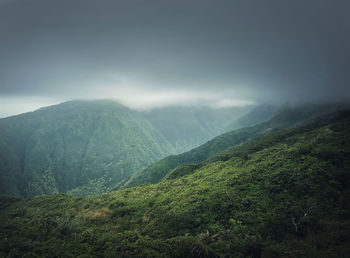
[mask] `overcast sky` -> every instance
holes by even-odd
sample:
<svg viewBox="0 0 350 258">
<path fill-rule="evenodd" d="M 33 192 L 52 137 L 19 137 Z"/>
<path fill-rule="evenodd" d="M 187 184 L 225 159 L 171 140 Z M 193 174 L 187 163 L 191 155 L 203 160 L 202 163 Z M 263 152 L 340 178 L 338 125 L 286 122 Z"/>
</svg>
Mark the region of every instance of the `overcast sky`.
<svg viewBox="0 0 350 258">
<path fill-rule="evenodd" d="M 77 98 L 112 98 L 132 107 L 143 108 L 173 104 L 194 104 L 203 103 L 216 107 L 265 102 L 286 102 L 346 100 L 350 99 L 350 0 L 344 0 L 177 0 L 124 0 L 0 0 L 0 116 L 23 112 L 43 106 Z"/>
</svg>

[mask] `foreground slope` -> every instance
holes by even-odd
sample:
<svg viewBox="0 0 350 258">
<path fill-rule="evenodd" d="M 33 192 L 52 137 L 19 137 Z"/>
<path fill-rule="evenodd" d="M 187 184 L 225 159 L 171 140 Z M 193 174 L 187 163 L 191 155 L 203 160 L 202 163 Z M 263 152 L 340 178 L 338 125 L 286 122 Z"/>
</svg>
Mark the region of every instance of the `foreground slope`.
<svg viewBox="0 0 350 258">
<path fill-rule="evenodd" d="M 261 113 L 274 114 L 270 120 L 250 127 L 238 129 L 220 135 L 200 146 L 182 154 L 168 156 L 157 162 L 153 163 L 132 175 L 127 180 L 123 181 L 114 188 L 117 189 L 136 186 L 147 183 L 157 183 L 161 181 L 174 169 L 178 168 L 176 173 L 183 169 L 181 166 L 188 167 L 189 164 L 201 162 L 206 160 L 220 152 L 224 151 L 230 147 L 241 144 L 249 140 L 279 129 L 294 126 L 314 117 L 339 110 L 347 107 L 348 105 L 344 103 L 338 104 L 310 104 L 293 107 L 285 106 L 276 111 L 276 107 L 264 105 L 259 108 L 263 109 L 259 112 L 258 108 L 252 110 L 249 114 L 243 117 L 245 121 L 257 121 L 256 116 Z M 192 168 L 197 167 L 191 165 Z"/>
<path fill-rule="evenodd" d="M 350 110 L 335 113 L 313 120 L 295 128 L 274 132 L 230 149 L 193 169 L 186 170 L 158 184 L 129 188 L 95 197 L 81 198 L 65 195 L 46 196 L 20 201 L 13 199 L 2 199 L 0 217 L 0 255 L 13 257 L 25 254 L 35 256 L 68 256 L 143 257 L 171 256 L 176 257 L 241 257 L 245 256 L 256 257 L 347 257 L 350 253 L 350 189 Z"/>
<path fill-rule="evenodd" d="M 0 194 L 12 196 L 25 197 L 41 194 L 48 194 L 60 192 L 71 192 L 77 194 L 83 194 L 98 193 L 107 191 L 108 187 L 117 183 L 146 165 L 174 152 L 171 146 L 158 131 L 144 118 L 139 114 L 113 101 L 72 101 L 41 109 L 37 111 L 7 118 L 0 119 Z"/>
</svg>

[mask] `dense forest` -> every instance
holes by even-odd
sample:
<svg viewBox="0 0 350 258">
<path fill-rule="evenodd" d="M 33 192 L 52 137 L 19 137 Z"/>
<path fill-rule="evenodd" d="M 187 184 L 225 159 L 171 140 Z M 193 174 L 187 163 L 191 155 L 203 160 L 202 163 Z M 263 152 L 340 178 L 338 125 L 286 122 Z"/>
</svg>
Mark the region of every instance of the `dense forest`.
<svg viewBox="0 0 350 258">
<path fill-rule="evenodd" d="M 309 112 L 278 112 L 273 119 L 259 125 L 220 136 L 236 139 L 229 144 L 197 161 L 181 163 L 173 170 L 168 164 L 161 179 L 149 183 L 104 194 L 85 197 L 61 194 L 55 194 L 22 200 L 10 197 L 1 197 L 0 229 L 0 255 L 11 257 L 118 257 L 308 257 L 345 257 L 349 255 L 350 211 L 350 176 L 350 110 L 344 110 L 318 115 L 323 109 L 313 109 Z M 282 125 L 280 121 L 292 121 L 291 117 L 299 117 L 290 126 Z M 217 143 L 219 137 L 212 140 Z"/>
</svg>

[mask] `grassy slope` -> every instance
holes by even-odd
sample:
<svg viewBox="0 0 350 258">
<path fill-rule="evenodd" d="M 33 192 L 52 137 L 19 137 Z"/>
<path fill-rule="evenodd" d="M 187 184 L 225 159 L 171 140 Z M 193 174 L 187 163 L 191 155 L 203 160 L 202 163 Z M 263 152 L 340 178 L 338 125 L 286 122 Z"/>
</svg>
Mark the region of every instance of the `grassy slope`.
<svg viewBox="0 0 350 258">
<path fill-rule="evenodd" d="M 274 130 L 294 126 L 313 117 L 340 109 L 346 105 L 342 104 L 328 104 L 326 105 L 306 105 L 294 108 L 285 107 L 276 112 L 273 117 L 268 121 L 251 127 L 239 129 L 229 132 L 223 134 L 218 136 L 204 144 L 190 151 L 177 155 L 173 155 L 166 157 L 159 161 L 151 164 L 147 167 L 135 173 L 128 179 L 122 182 L 115 187 L 115 189 L 120 189 L 126 187 L 131 187 L 147 183 L 157 183 L 162 181 L 169 173 L 173 173 L 172 170 L 176 169 L 177 174 L 183 165 L 188 168 L 188 164 L 202 162 L 230 147 L 241 144 L 249 140 L 265 134 Z M 270 114 L 275 108 L 266 105 L 262 112 L 265 112 L 267 108 Z M 251 120 L 255 120 L 256 116 L 257 110 L 253 110 Z M 247 115 L 246 120 L 250 119 Z"/>
<path fill-rule="evenodd" d="M 324 257 L 344 257 L 349 255 L 350 211 L 349 203 L 350 197 L 350 111 L 344 111 L 324 117 L 296 128 L 272 133 L 243 145 L 232 148 L 205 163 L 198 169 L 184 170 L 181 176 L 175 176 L 158 184 L 130 188 L 94 197 L 81 198 L 64 195 L 55 195 L 20 201 L 3 199 L 1 203 L 2 210 L 0 214 L 0 254 L 18 255 L 23 254 L 75 257 L 82 254 L 108 257 L 155 256 L 193 257 L 235 256 L 270 257 L 293 256 Z"/>
<path fill-rule="evenodd" d="M 147 183 L 159 183 L 170 171 L 179 166 L 192 163 L 201 162 L 233 145 L 239 144 L 249 139 L 257 136 L 261 130 L 260 126 L 252 128 L 247 128 L 238 130 L 228 133 L 226 133 L 216 137 L 212 140 L 188 152 L 177 155 L 171 155 L 164 158 L 159 161 L 152 164 L 132 175 L 126 182 L 122 182 L 122 185 L 117 186 L 117 188 L 122 187 L 131 187 Z"/>
</svg>

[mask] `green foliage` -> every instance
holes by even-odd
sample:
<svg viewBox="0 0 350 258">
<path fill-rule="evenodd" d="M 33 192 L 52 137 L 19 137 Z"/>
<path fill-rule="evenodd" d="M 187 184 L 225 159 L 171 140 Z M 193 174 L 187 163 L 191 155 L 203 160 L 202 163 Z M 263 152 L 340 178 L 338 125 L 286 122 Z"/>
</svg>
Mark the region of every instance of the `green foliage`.
<svg viewBox="0 0 350 258">
<path fill-rule="evenodd" d="M 350 110 L 322 117 L 295 128 L 274 132 L 229 149 L 213 158 L 197 165 L 183 166 L 172 171 L 167 179 L 157 184 L 128 188 L 102 195 L 82 198 L 66 195 L 41 196 L 26 200 L 0 199 L 0 255 L 10 257 L 28 255 L 54 257 L 154 257 L 348 257 L 350 253 L 349 245 L 350 241 L 350 182 L 349 178 L 350 164 Z"/>
<path fill-rule="evenodd" d="M 260 125 L 255 127 L 242 129 L 223 134 L 218 136 L 204 144 L 190 151 L 177 155 L 168 156 L 159 161 L 154 163 L 132 175 L 124 184 L 118 186 L 118 188 L 131 187 L 147 183 L 157 183 L 163 180 L 167 175 L 170 172 L 174 169 L 182 165 L 201 162 L 226 149 L 234 145 L 237 145 L 259 135 L 262 131 Z"/>
<path fill-rule="evenodd" d="M 177 167 L 173 170 L 168 173 L 165 177 L 164 179 L 167 180 L 171 179 L 175 179 L 189 174 L 197 169 L 201 168 L 204 165 L 202 164 L 189 164 L 187 165 L 182 165 Z"/>
</svg>

